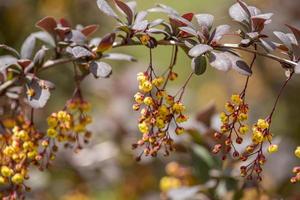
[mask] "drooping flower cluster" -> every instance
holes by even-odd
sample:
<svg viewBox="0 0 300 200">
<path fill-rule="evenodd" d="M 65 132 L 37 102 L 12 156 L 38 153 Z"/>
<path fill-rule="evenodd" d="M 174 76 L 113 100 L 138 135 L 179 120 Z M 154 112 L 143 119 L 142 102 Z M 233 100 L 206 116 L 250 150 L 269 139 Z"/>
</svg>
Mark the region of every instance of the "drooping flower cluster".
<svg viewBox="0 0 300 200">
<path fill-rule="evenodd" d="M 168 80 L 175 80 L 177 76 L 176 72 L 171 72 L 166 78 L 162 76 L 157 77 L 151 68 L 145 72 L 138 73 L 137 78 L 139 85 L 139 91 L 134 96 L 135 102 L 133 106 L 133 110 L 140 111 L 141 116 L 139 118 L 138 129 L 143 134 L 142 139 L 132 146 L 135 147 L 146 145 L 146 147 L 138 159 L 144 154 L 146 156 L 156 156 L 158 151 L 163 147 L 167 156 L 173 149 L 173 139 L 169 136 L 169 131 L 172 120 L 176 127 L 175 132 L 178 136 L 184 132 L 184 128 L 179 125 L 188 120 L 187 116 L 183 114 L 185 107 L 181 101 L 181 97 L 177 98 L 167 93 L 165 89 Z"/>
<path fill-rule="evenodd" d="M 9 195 L 12 197 L 15 196 L 19 196 L 16 194 L 24 189 L 29 190 L 30 188 L 25 185 L 24 181 L 29 178 L 28 172 L 28 168 L 32 165 L 39 166 L 41 161 L 45 158 L 40 154 L 40 149 L 41 145 L 40 142 L 43 137 L 43 134 L 36 130 L 34 126 L 32 126 L 31 122 L 26 120 L 23 115 L 19 115 L 16 119 L 5 119 L 1 125 L 3 129 L 0 136 L 1 151 L 0 154 L 0 163 L 1 167 L 0 172 L 0 184 L 6 186 L 10 188 L 15 188 Z M 5 196 L 9 194 L 4 194 L 1 195 Z"/>
<path fill-rule="evenodd" d="M 223 155 L 223 159 L 226 159 L 226 154 L 231 153 L 233 157 L 238 159 L 243 162 L 246 162 L 247 164 L 240 166 L 241 176 L 245 177 L 252 180 L 254 173 L 256 174 L 257 180 L 261 180 L 261 176 L 262 168 L 266 160 L 263 150 L 264 142 L 268 142 L 269 144 L 267 150 L 270 154 L 278 151 L 278 147 L 276 144 L 272 144 L 272 134 L 270 131 L 270 127 L 271 117 L 264 119 L 259 119 L 256 124 L 254 124 L 252 128 L 251 142 L 242 153 L 238 151 L 235 145 L 241 144 L 243 141 L 243 136 L 249 131 L 249 127 L 244 123 L 248 118 L 248 111 L 249 109 L 242 95 L 231 95 L 231 101 L 226 103 L 225 106 L 226 112 L 220 113 L 220 119 L 222 123 L 221 128 L 221 132 L 217 132 L 214 134 L 215 138 L 220 139 L 224 139 L 224 144 L 219 143 L 215 145 L 212 151 L 214 153 L 219 153 L 223 149 L 225 155 Z"/>
<path fill-rule="evenodd" d="M 235 143 L 240 145 L 243 141 L 242 136 L 246 134 L 249 130 L 248 125 L 244 123 L 248 118 L 248 106 L 241 97 L 240 95 L 231 95 L 231 101 L 228 101 L 225 105 L 226 112 L 222 112 L 220 115 L 220 119 L 222 123 L 220 132 L 216 132 L 214 135 L 217 139 L 221 139 L 224 134 L 225 136 L 225 140 L 224 144 L 216 144 L 213 150 L 213 153 L 217 153 L 223 149 L 226 154 L 230 152 L 233 148 L 233 157 L 238 158 L 239 154 L 235 147 Z M 226 159 L 226 155 L 223 155 L 223 159 Z"/>
<path fill-rule="evenodd" d="M 269 144 L 267 150 L 270 154 L 274 153 L 278 151 L 278 147 L 276 144 L 272 144 L 272 140 L 273 136 L 269 129 L 270 127 L 270 118 L 266 118 L 268 119 L 258 119 L 257 123 L 253 125 L 252 130 L 252 143 L 246 147 L 245 151 L 241 156 L 243 161 L 247 161 L 251 158 L 255 158 L 245 165 L 241 166 L 240 171 L 241 169 L 241 175 L 245 177 L 247 177 L 247 179 L 252 179 L 254 174 L 252 173 L 256 173 L 257 180 L 261 180 L 261 176 L 262 168 L 266 160 L 266 158 L 263 152 L 264 142 L 268 142 Z"/>
<path fill-rule="evenodd" d="M 47 131 L 47 135 L 54 141 L 56 140 L 59 142 L 65 143 L 65 147 L 73 147 L 74 143 L 76 144 L 76 149 L 81 149 L 80 137 L 78 136 L 83 135 L 83 139 L 86 144 L 91 135 L 91 133 L 85 127 L 92 122 L 92 118 L 85 113 L 90 110 L 90 104 L 87 102 L 79 98 L 75 98 L 70 100 L 67 104 L 67 110 L 65 111 L 63 110 L 56 113 L 52 113 L 47 119 L 49 127 Z"/>
<path fill-rule="evenodd" d="M 195 184 L 195 178 L 193 177 L 191 169 L 188 167 L 183 166 L 176 162 L 171 162 L 166 165 L 165 169 L 167 176 L 162 177 L 160 180 L 160 189 L 162 192 L 166 192 L 172 189 L 177 189 L 175 188 L 190 186 L 194 184 Z"/>
<path fill-rule="evenodd" d="M 293 183 L 300 182 L 300 166 L 297 166 L 293 168 L 293 172 L 295 175 L 289 180 Z M 295 149 L 295 153 L 294 151 L 296 157 L 300 159 L 300 146 L 299 146 Z"/>
</svg>

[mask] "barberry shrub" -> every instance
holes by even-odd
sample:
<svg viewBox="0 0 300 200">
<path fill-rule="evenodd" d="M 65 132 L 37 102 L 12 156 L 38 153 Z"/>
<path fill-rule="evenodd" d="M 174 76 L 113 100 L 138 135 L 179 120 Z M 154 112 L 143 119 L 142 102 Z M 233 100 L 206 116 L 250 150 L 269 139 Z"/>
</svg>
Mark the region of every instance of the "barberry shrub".
<svg viewBox="0 0 300 200">
<path fill-rule="evenodd" d="M 186 87 L 193 76 L 204 76 L 208 66 L 223 71 L 235 70 L 245 77 L 245 84 L 241 91 L 232 95 L 230 100 L 225 103 L 225 111 L 220 114 L 221 126 L 214 134 L 217 143 L 211 151 L 215 154 L 220 153 L 223 160 L 233 158 L 243 163 L 240 169 L 241 175 L 247 179 L 262 179 L 263 166 L 266 161 L 266 152 L 272 154 L 279 150 L 278 144 L 272 142 L 273 134 L 271 130 L 272 118 L 275 113 L 278 101 L 289 81 L 300 72 L 300 29 L 289 25 L 290 33 L 273 31 L 278 40 L 272 41 L 264 31 L 265 26 L 271 23 L 272 13 L 262 13 L 259 9 L 239 0 L 229 8 L 229 15 L 240 28 L 233 31 L 229 25 L 215 25 L 213 15 L 203 13 L 199 14 L 189 13 L 180 14 L 173 8 L 160 4 L 145 11 L 135 11 L 136 3 L 114 0 L 110 3 L 104 0 L 97 0 L 94 5 L 99 7 L 100 11 L 113 18 L 117 23 L 114 30 L 100 38 L 92 36 L 99 25 L 78 26 L 74 29 L 66 19 L 56 19 L 47 16 L 36 23 L 36 27 L 41 30 L 28 36 L 19 51 L 5 44 L 0 46 L 9 56 L 1 60 L 0 76 L 1 114 L 0 129 L 1 157 L 0 182 L 3 186 L 2 195 L 3 199 L 24 199 L 24 190 L 30 190 L 25 181 L 30 178 L 29 167 L 34 166 L 41 170 L 47 169 L 50 165 L 61 145 L 79 151 L 92 135 L 86 126 L 93 121 L 88 113 L 91 106 L 84 98 L 81 88 L 81 82 L 91 74 L 96 78 L 109 78 L 112 73 L 112 67 L 105 60 L 137 61 L 132 56 L 121 53 L 110 53 L 111 48 L 139 45 L 145 46 L 149 52 L 149 64 L 137 74 L 137 91 L 134 98 L 133 110 L 141 113 L 137 121 L 137 128 L 141 133 L 141 138 L 131 146 L 138 151 L 137 161 L 146 156 L 156 156 L 161 153 L 168 156 L 175 148 L 172 132 L 179 135 L 186 132 L 181 124 L 190 119 L 185 113 L 185 107 L 183 100 Z M 247 121 L 250 109 L 246 97 L 248 85 L 251 84 L 252 68 L 258 56 L 264 57 L 277 61 L 286 77 L 279 91 L 272 110 L 250 127 Z M 36 110 L 44 108 L 55 87 L 54 83 L 40 78 L 40 73 L 69 62 L 73 66 L 75 87 L 73 94 L 61 109 L 52 113 L 47 119 L 48 128 L 44 131 L 36 127 L 34 114 Z M 174 70 L 180 49 L 191 59 L 190 75 L 174 95 L 168 90 L 168 84 L 181 75 Z M 153 65 L 153 51 L 160 45 L 170 46 L 172 53 L 169 66 L 162 70 Z M 166 19 L 147 20 L 147 15 L 152 12 L 160 12 L 166 15 Z M 300 167 L 294 167 L 291 183 L 300 182 Z M 238 53 L 240 51 L 249 52 L 253 57 L 251 63 L 247 63 Z M 161 182 L 162 191 L 167 190 L 169 181 L 176 179 L 166 176 Z M 235 146 L 242 144 L 248 133 L 251 140 L 241 152 Z M 241 39 L 236 44 L 226 43 L 226 39 L 233 34 Z M 300 146 L 295 149 L 295 155 L 300 159 Z M 175 188 L 181 182 L 177 180 L 172 182 Z M 176 169 L 182 169 L 189 178 L 189 173 L 176 165 Z M 273 54 L 275 50 L 281 52 L 280 56 Z M 43 45 L 39 46 L 37 41 L 41 41 Z M 167 168 L 174 168 L 174 163 Z M 177 176 L 170 171 L 170 176 Z"/>
</svg>

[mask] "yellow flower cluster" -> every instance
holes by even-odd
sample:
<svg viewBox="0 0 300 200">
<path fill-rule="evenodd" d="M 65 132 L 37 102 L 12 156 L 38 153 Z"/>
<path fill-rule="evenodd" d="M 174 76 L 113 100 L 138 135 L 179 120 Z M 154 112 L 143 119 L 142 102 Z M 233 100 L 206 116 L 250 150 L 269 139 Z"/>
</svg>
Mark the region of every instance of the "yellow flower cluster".
<svg viewBox="0 0 300 200">
<path fill-rule="evenodd" d="M 239 124 L 239 127 L 237 128 L 238 132 L 242 135 L 246 134 L 248 132 L 249 128 L 247 125 L 243 125 L 243 122 L 248 119 L 248 105 L 244 103 L 243 99 L 238 95 L 232 95 L 231 98 L 231 102 L 226 102 L 225 107 L 226 112 L 222 112 L 220 115 L 220 119 L 222 123 L 221 130 L 222 133 L 231 132 L 232 130 L 235 126 L 235 124 Z"/>
<path fill-rule="evenodd" d="M 40 136 L 29 123 L 25 122 L 23 119 L 20 121 L 12 123 L 15 125 L 12 129 L 7 129 L 8 133 L 1 133 L 3 134 L 0 139 L 1 147 L 1 158 L 0 162 L 1 166 L 0 172 L 0 184 L 8 184 L 19 185 L 23 184 L 24 180 L 29 178 L 28 175 L 28 167 L 33 164 L 39 161 L 38 145 L 38 140 Z M 18 125 L 21 121 L 22 125 L 18 127 Z M 8 123 L 3 126 L 8 125 Z"/>
<path fill-rule="evenodd" d="M 78 98 L 70 100 L 67 104 L 67 111 L 63 110 L 55 113 L 53 113 L 49 116 L 47 120 L 49 128 L 47 130 L 47 136 L 50 138 L 56 139 L 60 142 L 65 142 L 69 145 L 71 143 L 77 143 L 77 147 L 81 149 L 79 142 L 78 134 L 84 134 L 84 142 L 88 142 L 88 138 L 90 137 L 90 132 L 86 129 L 87 125 L 91 123 L 92 119 L 90 116 L 85 114 L 85 112 L 89 111 L 91 107 L 89 103 Z"/>
<path fill-rule="evenodd" d="M 222 149 L 223 146 L 226 154 L 230 152 L 232 148 L 236 149 L 235 148 L 233 140 L 235 137 L 235 142 L 236 144 L 240 144 L 244 141 L 243 140 L 242 136 L 246 134 L 249 130 L 249 126 L 244 122 L 248 119 L 248 106 L 244 101 L 240 95 L 235 94 L 231 96 L 231 100 L 226 103 L 225 106 L 225 112 L 220 113 L 220 120 L 222 124 L 220 128 L 220 132 L 217 132 L 214 134 L 215 138 L 220 139 L 223 135 L 225 136 L 225 140 L 224 145 L 220 144 L 216 144 L 213 149 L 213 153 L 219 153 Z M 233 153 L 233 157 L 239 157 L 239 153 L 235 150 Z M 226 155 L 224 155 L 222 159 L 226 159 Z"/>
<path fill-rule="evenodd" d="M 137 74 L 137 78 L 139 85 L 139 91 L 134 96 L 135 102 L 132 109 L 136 111 L 140 110 L 140 114 L 138 127 L 139 131 L 143 134 L 143 138 L 135 145 L 135 147 L 144 145 L 145 143 L 149 143 L 148 148 L 145 149 L 144 153 L 147 157 L 147 155 L 156 156 L 157 153 L 161 146 L 170 146 L 171 151 L 173 142 L 168 133 L 170 126 L 171 121 L 174 120 L 175 124 L 176 124 L 175 133 L 179 135 L 184 132 L 184 128 L 178 125 L 188 120 L 188 116 L 184 115 L 185 107 L 181 101 L 176 101 L 174 96 L 168 95 L 164 89 L 165 82 L 168 81 L 163 77 L 154 77 L 150 76 L 147 72 L 142 72 Z M 168 151 L 166 149 L 166 154 Z"/>
<path fill-rule="evenodd" d="M 162 177 L 160 181 L 160 190 L 165 193 L 172 189 L 175 189 L 180 187 L 184 187 L 191 186 L 194 184 L 195 184 L 195 180 L 192 174 L 192 172 L 190 168 L 182 166 L 179 163 L 175 162 L 172 162 L 168 163 L 165 169 L 167 176 Z"/>
<path fill-rule="evenodd" d="M 262 143 L 262 142 L 267 140 L 271 141 L 272 139 L 272 135 L 269 131 L 269 122 L 266 120 L 262 119 L 258 119 L 257 123 L 253 126 L 252 131 L 253 131 L 252 138 L 252 142 L 257 145 L 258 144 Z"/>
</svg>

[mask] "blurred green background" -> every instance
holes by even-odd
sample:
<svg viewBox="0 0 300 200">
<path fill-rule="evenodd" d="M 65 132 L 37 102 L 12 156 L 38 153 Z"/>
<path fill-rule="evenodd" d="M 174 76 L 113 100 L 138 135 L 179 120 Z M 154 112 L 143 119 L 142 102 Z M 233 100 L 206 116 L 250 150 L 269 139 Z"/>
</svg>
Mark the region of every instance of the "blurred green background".
<svg viewBox="0 0 300 200">
<path fill-rule="evenodd" d="M 84 150 L 76 155 L 70 151 L 63 151 L 49 172 L 40 173 L 33 169 L 32 177 L 30 183 L 34 191 L 28 195 L 28 199 L 100 199 L 124 199 L 128 200 L 141 199 L 160 199 L 159 181 L 165 174 L 164 166 L 167 162 L 175 160 L 184 165 L 190 166 L 193 172 L 201 164 L 188 153 L 178 153 L 167 158 L 147 159 L 140 163 L 134 161 L 135 152 L 130 149 L 131 145 L 139 136 L 136 130 L 136 123 L 137 115 L 131 110 L 132 96 L 138 88 L 135 79 L 136 72 L 146 70 L 148 57 L 147 49 L 142 47 L 122 48 L 116 51 L 126 52 L 138 58 L 138 63 L 112 62 L 114 73 L 110 79 L 95 80 L 91 77 L 83 83 L 86 98 L 92 102 L 93 107 L 92 114 L 95 122 L 91 126 L 93 137 L 91 144 Z M 44 16 L 64 17 L 76 25 L 100 24 L 99 30 L 94 36 L 101 36 L 112 30 L 115 22 L 98 11 L 96 0 L 0 0 L 0 43 L 4 43 L 19 49 L 23 40 L 32 32 L 37 30 L 33 24 Z M 265 179 L 262 185 L 272 197 L 263 197 L 267 199 L 300 199 L 300 186 L 288 184 L 292 168 L 297 162 L 293 155 L 294 148 L 300 144 L 300 119 L 299 115 L 300 89 L 300 76 L 295 76 L 286 89 L 275 114 L 272 129 L 277 141 L 281 143 L 280 153 L 270 157 L 265 169 Z M 194 116 L 211 102 L 215 104 L 218 112 L 222 111 L 224 104 L 232 93 L 239 93 L 243 85 L 245 78 L 232 71 L 225 73 L 209 68 L 204 76 L 194 77 L 189 86 L 184 98 L 189 114 Z M 271 61 L 260 58 L 256 63 L 249 87 L 248 101 L 250 105 L 251 124 L 259 117 L 263 118 L 268 115 L 273 104 L 276 95 L 285 78 L 284 72 L 276 62 Z M 227 9 L 236 1 L 230 0 L 138 0 L 138 10 L 147 9 L 157 3 L 161 3 L 171 6 L 180 12 L 209 13 L 215 15 L 215 25 L 227 23 L 235 27 L 235 23 L 230 20 Z M 264 11 L 274 13 L 273 23 L 267 28 L 266 33 L 272 35 L 272 30 L 288 31 L 284 24 L 288 23 L 300 27 L 300 1 L 290 0 L 248 0 L 247 4 L 257 6 Z M 40 111 L 40 127 L 45 125 L 43 119 L 52 112 L 62 108 L 65 102 L 71 96 L 73 86 L 71 68 L 61 66 L 46 74 L 41 75 L 54 82 L 57 86 L 45 111 Z M 170 86 L 170 91 L 176 91 L 187 77 L 190 71 L 190 61 L 184 53 L 180 52 L 178 62 L 175 69 L 180 75 L 178 81 Z M 168 64 L 171 51 L 171 47 L 160 47 L 154 50 L 154 64 L 156 69 L 164 69 Z M 190 139 L 178 138 L 179 142 L 189 144 Z M 149 19 L 164 16 L 159 14 L 150 14 Z M 228 37 L 225 41 L 234 42 L 237 38 Z M 231 199 L 228 191 L 224 199 Z M 258 197 L 250 196 L 243 199 L 255 199 Z M 243 54 L 246 58 L 250 60 L 249 54 Z"/>
</svg>

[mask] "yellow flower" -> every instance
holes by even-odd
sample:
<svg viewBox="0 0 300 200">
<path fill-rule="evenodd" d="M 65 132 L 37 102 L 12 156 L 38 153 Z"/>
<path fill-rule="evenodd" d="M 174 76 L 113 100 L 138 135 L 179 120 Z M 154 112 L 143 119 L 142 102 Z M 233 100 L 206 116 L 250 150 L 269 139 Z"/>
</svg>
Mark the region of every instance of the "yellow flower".
<svg viewBox="0 0 300 200">
<path fill-rule="evenodd" d="M 0 185 L 2 185 L 6 183 L 7 182 L 5 178 L 1 176 L 0 177 Z"/>
<path fill-rule="evenodd" d="M 132 108 L 134 111 L 138 111 L 140 108 L 140 104 L 133 104 Z"/>
<path fill-rule="evenodd" d="M 185 129 L 181 127 L 177 127 L 175 130 L 175 132 L 178 136 L 179 135 L 183 134 L 185 130 L 183 130 Z"/>
<path fill-rule="evenodd" d="M 226 111 L 230 113 L 232 113 L 234 110 L 234 106 L 232 104 L 228 103 L 226 103 L 225 106 Z"/>
<path fill-rule="evenodd" d="M 261 143 L 263 141 L 264 137 L 262 133 L 262 132 L 256 130 L 256 131 L 253 132 L 252 141 L 256 144 Z"/>
<path fill-rule="evenodd" d="M 158 128 L 161 129 L 165 127 L 165 123 L 163 119 L 161 117 L 157 117 L 159 118 L 156 118 L 156 122 L 155 123 Z"/>
<path fill-rule="evenodd" d="M 146 80 L 147 81 L 143 81 L 139 86 L 139 88 L 141 91 L 146 93 L 151 91 L 152 89 L 152 83 L 150 81 Z"/>
<path fill-rule="evenodd" d="M 222 123 L 228 123 L 229 118 L 228 117 L 223 111 L 221 114 L 220 112 L 220 119 Z"/>
<path fill-rule="evenodd" d="M 1 169 L 1 173 L 3 177 L 9 177 L 13 174 L 13 170 L 10 168 L 6 166 L 2 166 Z"/>
<path fill-rule="evenodd" d="M 246 125 L 242 125 L 239 129 L 239 133 L 243 134 L 242 135 L 246 134 L 249 130 L 249 127 Z"/>
<path fill-rule="evenodd" d="M 263 129 L 263 130 L 269 128 L 269 123 L 267 121 L 263 119 L 259 119 L 257 123 L 257 127 Z"/>
<path fill-rule="evenodd" d="M 53 116 L 51 116 L 47 118 L 47 122 L 49 127 L 53 128 L 57 126 L 58 122 L 57 118 Z"/>
<path fill-rule="evenodd" d="M 187 121 L 188 120 L 188 116 L 184 115 L 180 114 L 182 115 L 180 115 L 176 118 L 176 122 L 178 123 L 182 123 Z"/>
<path fill-rule="evenodd" d="M 144 97 L 144 95 L 139 92 L 135 94 L 134 97 L 135 101 L 140 104 L 143 103 Z"/>
<path fill-rule="evenodd" d="M 240 121 L 244 121 L 248 119 L 248 115 L 244 113 L 240 113 L 238 116 L 238 120 Z"/>
<path fill-rule="evenodd" d="M 12 182 L 15 184 L 22 184 L 24 180 L 24 176 L 22 174 L 18 173 L 16 173 L 12 178 Z"/>
<path fill-rule="evenodd" d="M 180 102 L 178 102 L 174 103 L 174 105 L 172 107 L 173 112 L 177 114 L 178 114 L 184 111 L 185 110 L 185 106 Z"/>
<path fill-rule="evenodd" d="M 152 80 L 152 84 L 156 86 L 157 87 L 161 86 L 164 81 L 164 78 L 163 77 L 160 77 L 156 78 Z"/>
<path fill-rule="evenodd" d="M 143 72 L 139 72 L 137 75 L 137 79 L 139 82 L 143 82 L 147 80 L 147 78 Z"/>
<path fill-rule="evenodd" d="M 297 157 L 300 158 L 300 146 L 298 146 L 295 151 L 296 152 L 294 152 Z"/>
<path fill-rule="evenodd" d="M 268 152 L 271 153 L 276 153 L 278 150 L 278 145 L 272 144 L 268 147 Z"/>
<path fill-rule="evenodd" d="M 150 97 L 146 97 L 143 102 L 144 102 L 145 105 L 149 106 L 153 105 L 153 99 Z"/>
<path fill-rule="evenodd" d="M 150 40 L 150 36 L 146 34 L 144 36 L 143 34 L 140 38 L 140 40 L 143 45 L 147 45 Z"/>
<path fill-rule="evenodd" d="M 143 122 L 141 123 L 140 124 L 139 122 L 138 127 L 141 133 L 145 134 L 149 132 L 149 129 L 147 123 Z"/>
<path fill-rule="evenodd" d="M 180 187 L 181 185 L 181 184 L 180 180 L 174 177 L 166 177 L 168 176 L 164 177 L 160 180 L 160 187 L 161 191 L 166 192 L 171 189 L 175 189 Z"/>
<path fill-rule="evenodd" d="M 50 127 L 47 131 L 47 135 L 52 138 L 55 138 L 58 134 L 58 133 L 55 129 L 51 128 Z"/>
<path fill-rule="evenodd" d="M 165 105 L 161 105 L 158 109 L 158 111 L 159 115 L 166 116 L 170 114 L 168 107 Z"/>
<path fill-rule="evenodd" d="M 232 95 L 231 98 L 231 100 L 234 104 L 239 105 L 242 103 L 242 99 L 241 99 L 240 95 Z"/>
</svg>

